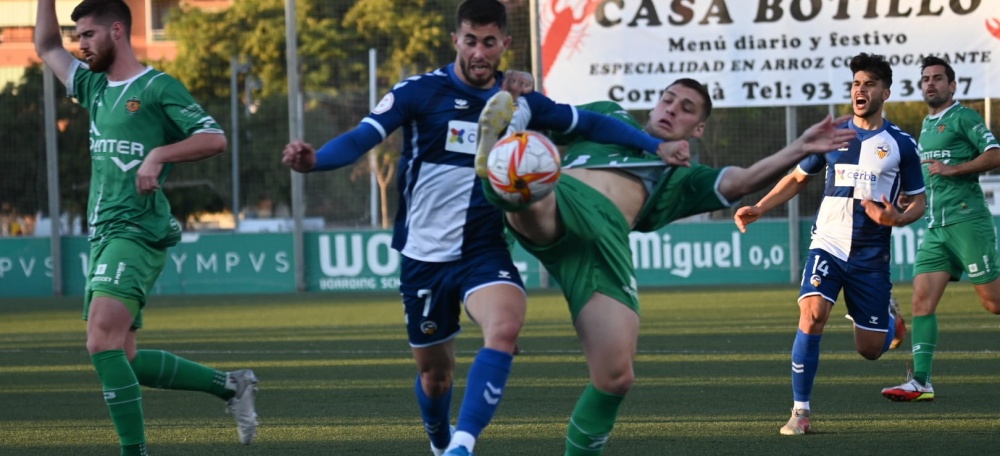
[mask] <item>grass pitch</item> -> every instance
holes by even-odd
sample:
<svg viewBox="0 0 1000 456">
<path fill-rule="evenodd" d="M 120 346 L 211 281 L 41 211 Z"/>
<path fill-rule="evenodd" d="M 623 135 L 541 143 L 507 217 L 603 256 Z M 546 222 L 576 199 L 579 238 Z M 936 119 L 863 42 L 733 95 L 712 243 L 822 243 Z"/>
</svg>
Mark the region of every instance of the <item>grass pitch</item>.
<svg viewBox="0 0 1000 456">
<path fill-rule="evenodd" d="M 815 435 L 784 437 L 777 433 L 790 414 L 789 355 L 797 321 L 796 288 L 721 290 L 644 291 L 642 332 L 636 364 L 637 384 L 625 402 L 605 455 L 883 454 L 888 455 L 994 454 L 1000 439 L 1000 393 L 995 382 L 1000 369 L 1000 319 L 983 311 L 970 284 L 952 284 L 939 308 L 940 338 L 933 377 L 938 399 L 930 403 L 893 403 L 879 396 L 880 388 L 903 382 L 910 343 L 874 362 L 866 361 L 854 352 L 849 323 L 839 302 L 824 337 L 820 369 L 812 399 Z M 238 445 L 233 419 L 223 413 L 224 402 L 203 393 L 143 389 L 149 446 L 153 455 L 430 455 L 413 396 L 415 370 L 405 338 L 398 295 L 301 294 L 252 296 L 155 297 L 148 306 L 139 347 L 161 349 L 224 370 L 252 367 L 261 379 L 258 409 L 262 421 L 257 440 L 249 448 Z M 80 298 L 0 299 L 0 455 L 117 455 L 117 441 L 84 345 L 84 325 L 80 318 Z M 560 294 L 533 293 L 529 299 L 529 314 L 503 403 L 476 446 L 476 456 L 561 455 L 566 421 L 587 380 L 587 371 Z M 454 419 L 469 364 L 482 341 L 474 325 L 466 325 L 466 333 L 460 336 Z M 907 304 L 911 289 L 900 285 L 895 293 Z"/>
</svg>

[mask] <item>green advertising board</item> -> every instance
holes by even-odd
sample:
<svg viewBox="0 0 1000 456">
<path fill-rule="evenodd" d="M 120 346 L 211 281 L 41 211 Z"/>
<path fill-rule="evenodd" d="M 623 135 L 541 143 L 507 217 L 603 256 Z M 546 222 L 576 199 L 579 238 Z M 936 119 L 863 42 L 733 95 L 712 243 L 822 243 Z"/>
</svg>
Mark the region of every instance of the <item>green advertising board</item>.
<svg viewBox="0 0 1000 456">
<path fill-rule="evenodd" d="M 676 223 L 653 233 L 631 233 L 630 240 L 638 286 L 720 286 L 753 284 L 768 285 L 796 282 L 799 271 L 792 271 L 793 264 L 801 263 L 808 250 L 811 220 L 799 223 L 799 261 L 792 261 L 787 220 L 762 220 L 750 226 L 746 234 L 741 233 L 729 221 Z M 170 249 L 166 267 L 155 286 L 153 294 L 283 293 L 295 291 L 293 236 L 289 233 L 187 233 L 178 245 Z M 359 291 L 398 291 L 400 254 L 391 248 L 391 231 L 343 231 L 310 232 L 305 234 L 305 278 L 307 290 L 321 292 Z M 44 296 L 53 295 L 52 277 L 53 271 L 48 238 L 0 238 L 0 297 Z M 909 226 L 894 228 L 892 236 L 892 281 L 911 281 L 916 250 L 926 231 L 926 224 L 921 220 Z M 82 237 L 67 237 L 62 240 L 63 295 L 82 295 L 85 287 L 90 244 Z M 539 262 L 516 245 L 513 250 L 514 260 L 528 289 L 552 286 Z"/>
<path fill-rule="evenodd" d="M 651 233 L 631 233 L 630 238 L 637 283 L 642 286 L 702 285 L 767 284 L 788 283 L 790 274 L 788 223 L 778 221 L 762 221 L 757 223 L 745 234 L 740 233 L 732 222 L 705 222 L 677 223 Z"/>
<path fill-rule="evenodd" d="M 169 249 L 167 264 L 153 289 L 152 294 L 202 294 L 291 292 L 295 291 L 291 234 L 206 234 L 186 233 L 179 244 Z M 0 297 L 31 296 L 53 295 L 51 260 L 49 238 L 2 238 L 0 242 Z M 85 291 L 87 266 L 89 259 L 89 242 L 83 237 L 62 238 L 63 295 L 82 295 Z"/>
</svg>

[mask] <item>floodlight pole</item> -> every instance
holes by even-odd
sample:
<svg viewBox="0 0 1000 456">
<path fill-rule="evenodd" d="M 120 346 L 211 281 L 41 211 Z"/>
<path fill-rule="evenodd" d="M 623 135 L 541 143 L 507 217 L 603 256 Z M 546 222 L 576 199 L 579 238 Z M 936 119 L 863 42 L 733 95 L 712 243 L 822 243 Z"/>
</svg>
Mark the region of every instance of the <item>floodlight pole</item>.
<svg viewBox="0 0 1000 456">
<path fill-rule="evenodd" d="M 52 287 L 53 295 L 58 296 L 63 295 L 63 277 L 61 239 L 61 220 L 58 155 L 57 149 L 56 109 L 54 75 L 49 65 L 44 65 L 43 76 L 43 94 L 46 161 L 47 165 L 47 180 L 49 216 L 51 228 L 50 239 L 50 256 L 52 264 Z"/>
<path fill-rule="evenodd" d="M 237 54 L 232 55 L 230 65 L 230 85 L 231 95 L 230 93 L 231 137 L 230 146 L 232 161 L 232 209 L 234 224 L 234 232 L 239 232 L 240 196 L 239 190 L 240 184 L 239 159 L 240 151 L 240 147 L 238 95 L 238 73 L 242 72 L 241 66 Z"/>
<path fill-rule="evenodd" d="M 286 68 L 288 83 L 289 133 L 291 141 L 302 139 L 304 135 L 302 120 L 303 114 L 299 76 L 299 69 L 297 47 L 296 0 L 285 0 L 286 52 L 287 59 Z M 305 275 L 304 238 L 303 222 L 305 209 L 304 192 L 304 178 L 302 174 L 291 170 L 291 189 L 293 221 L 293 250 L 296 291 L 306 291 Z"/>
<path fill-rule="evenodd" d="M 375 149 L 368 152 L 369 156 L 370 174 L 370 209 L 371 225 L 373 229 L 379 227 L 379 190 L 377 176 L 377 155 Z M 376 70 L 377 60 L 377 50 L 374 48 L 369 48 L 369 78 L 370 82 L 369 95 L 369 107 L 370 111 L 374 111 L 376 105 L 377 89 L 377 74 Z"/>
<path fill-rule="evenodd" d="M 799 227 L 801 218 L 799 208 L 799 196 L 795 195 L 786 203 L 788 212 L 789 246 L 790 283 L 796 283 L 801 272 L 800 234 Z M 792 106 L 786 106 L 785 111 L 786 133 L 786 143 L 791 144 L 797 137 L 797 114 L 796 107 Z"/>
</svg>

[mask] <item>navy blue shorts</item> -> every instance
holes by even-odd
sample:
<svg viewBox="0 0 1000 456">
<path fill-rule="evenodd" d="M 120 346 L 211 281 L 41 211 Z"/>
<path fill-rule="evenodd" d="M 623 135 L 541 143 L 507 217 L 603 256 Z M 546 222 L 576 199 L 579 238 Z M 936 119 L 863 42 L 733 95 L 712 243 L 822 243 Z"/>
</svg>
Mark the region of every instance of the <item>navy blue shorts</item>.
<svg viewBox="0 0 1000 456">
<path fill-rule="evenodd" d="M 888 267 L 880 269 L 861 268 L 853 266 L 821 249 L 810 249 L 803 272 L 799 300 L 810 295 L 819 295 L 831 303 L 836 303 L 840 292 L 843 288 L 848 313 L 858 327 L 876 332 L 887 332 L 889 325 L 889 304 L 892 285 Z"/>
<path fill-rule="evenodd" d="M 425 347 L 441 343 L 456 337 L 461 331 L 460 320 L 461 304 L 470 293 L 486 286 L 505 283 L 517 286 L 524 293 L 524 285 L 508 251 L 499 249 L 473 255 L 469 258 L 443 263 L 424 262 L 402 256 L 400 291 L 402 295 L 409 342 L 412 347 Z"/>
</svg>

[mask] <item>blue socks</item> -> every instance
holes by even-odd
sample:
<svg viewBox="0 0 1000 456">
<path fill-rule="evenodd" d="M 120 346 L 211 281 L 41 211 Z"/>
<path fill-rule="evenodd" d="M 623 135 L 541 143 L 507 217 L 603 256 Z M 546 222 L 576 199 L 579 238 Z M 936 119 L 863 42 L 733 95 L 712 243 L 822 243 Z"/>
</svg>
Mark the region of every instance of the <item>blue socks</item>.
<svg viewBox="0 0 1000 456">
<path fill-rule="evenodd" d="M 452 394 L 452 390 L 450 387 L 447 393 L 438 398 L 430 398 L 424 392 L 420 375 L 418 374 L 416 379 L 415 386 L 416 395 L 425 429 L 430 439 L 432 445 L 436 448 L 443 449 L 447 447 L 451 439 L 450 422 L 449 416 Z"/>
<path fill-rule="evenodd" d="M 803 332 L 800 328 L 796 334 L 792 350 L 792 383 L 794 400 L 798 402 L 809 402 L 815 378 L 818 370 L 821 335 L 810 335 Z"/>
<path fill-rule="evenodd" d="M 467 386 L 459 416 L 457 430 L 466 432 L 476 439 L 490 422 L 501 399 L 510 371 L 513 358 L 511 354 L 488 348 L 482 348 L 478 353 L 472 364 L 467 381 Z"/>
</svg>

